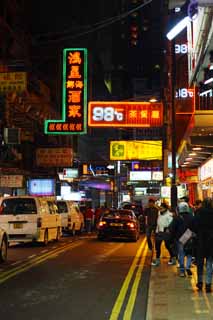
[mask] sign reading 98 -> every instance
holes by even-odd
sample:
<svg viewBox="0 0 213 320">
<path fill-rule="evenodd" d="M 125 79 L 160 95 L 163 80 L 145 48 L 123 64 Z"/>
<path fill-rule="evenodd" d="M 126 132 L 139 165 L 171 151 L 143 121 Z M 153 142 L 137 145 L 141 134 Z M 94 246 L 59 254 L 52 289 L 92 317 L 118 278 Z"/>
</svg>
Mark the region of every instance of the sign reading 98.
<svg viewBox="0 0 213 320">
<path fill-rule="evenodd" d="M 92 113 L 92 119 L 95 121 L 104 121 L 108 122 L 117 121 L 122 121 L 124 117 L 123 113 L 118 111 L 114 108 L 110 106 L 109 107 L 105 107 L 97 106 L 98 107 L 94 107 Z"/>
</svg>

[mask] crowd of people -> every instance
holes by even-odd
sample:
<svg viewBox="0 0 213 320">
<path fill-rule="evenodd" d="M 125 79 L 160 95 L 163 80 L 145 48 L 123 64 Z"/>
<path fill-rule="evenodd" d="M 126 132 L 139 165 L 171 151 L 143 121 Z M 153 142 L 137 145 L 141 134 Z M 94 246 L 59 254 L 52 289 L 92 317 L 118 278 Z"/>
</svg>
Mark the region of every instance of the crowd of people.
<svg viewBox="0 0 213 320">
<path fill-rule="evenodd" d="M 202 290 L 204 286 L 206 292 L 212 292 L 213 262 L 213 199 L 207 198 L 202 201 L 201 200 L 197 200 L 194 205 L 190 205 L 188 197 L 185 197 L 179 200 L 176 211 L 172 212 L 167 203 L 163 202 L 159 205 L 156 204 L 154 199 L 149 199 L 147 208 L 144 211 L 146 226 L 146 233 L 148 248 L 153 251 L 153 256 L 155 257 L 152 261 L 152 266 L 158 267 L 161 262 L 161 253 L 162 243 L 164 242 L 165 246 L 169 253 L 170 258 L 167 265 L 177 265 L 180 277 L 192 276 L 191 266 L 193 262 L 196 266 L 197 272 L 197 286 L 198 290 Z M 204 277 L 204 268 L 206 269 L 205 276 L 205 280 Z"/>
<path fill-rule="evenodd" d="M 196 267 L 197 279 L 197 287 L 200 291 L 204 288 L 206 292 L 212 292 L 213 262 L 213 199 L 207 198 L 202 201 L 197 199 L 193 205 L 191 205 L 187 196 L 178 201 L 177 208 L 173 213 L 166 202 L 157 203 L 154 199 L 150 198 L 146 208 L 144 208 L 142 216 L 143 216 L 148 247 L 153 253 L 152 266 L 157 267 L 161 264 L 161 260 L 162 244 L 164 243 L 169 255 L 168 265 L 177 265 L 180 277 L 192 276 L 191 268 L 193 263 Z M 85 225 L 85 231 L 88 233 L 96 229 L 99 220 L 103 213 L 107 210 L 106 206 L 97 207 L 95 210 L 91 206 L 87 206 L 84 211 Z"/>
</svg>

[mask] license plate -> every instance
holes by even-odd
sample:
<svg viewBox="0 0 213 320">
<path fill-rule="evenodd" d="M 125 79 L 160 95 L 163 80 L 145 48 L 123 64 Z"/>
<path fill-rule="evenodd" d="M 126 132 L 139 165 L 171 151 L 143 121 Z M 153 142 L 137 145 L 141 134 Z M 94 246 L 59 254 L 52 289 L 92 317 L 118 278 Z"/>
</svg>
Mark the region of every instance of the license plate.
<svg viewBox="0 0 213 320">
<path fill-rule="evenodd" d="M 13 225 L 14 229 L 19 229 L 23 228 L 23 224 L 21 223 L 14 223 Z"/>
<path fill-rule="evenodd" d="M 110 223 L 111 226 L 116 226 L 120 227 L 124 225 L 121 223 Z"/>
</svg>

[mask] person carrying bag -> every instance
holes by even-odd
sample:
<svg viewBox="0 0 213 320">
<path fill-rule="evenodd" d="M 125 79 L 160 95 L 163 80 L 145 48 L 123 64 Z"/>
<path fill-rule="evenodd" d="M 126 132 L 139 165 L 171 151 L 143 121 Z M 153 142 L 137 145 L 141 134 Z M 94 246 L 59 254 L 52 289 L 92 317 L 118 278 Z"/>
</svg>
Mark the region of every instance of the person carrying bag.
<svg viewBox="0 0 213 320">
<path fill-rule="evenodd" d="M 169 264 L 176 264 L 175 253 L 174 255 L 173 249 L 171 245 L 171 237 L 168 228 L 173 219 L 173 213 L 169 211 L 168 206 L 165 202 L 160 205 L 159 211 L 159 215 L 158 215 L 156 231 L 155 236 L 155 241 L 156 257 L 152 262 L 152 266 L 156 266 L 160 265 L 161 247 L 163 240 L 165 244 L 165 246 L 169 252 L 170 256 Z"/>
</svg>

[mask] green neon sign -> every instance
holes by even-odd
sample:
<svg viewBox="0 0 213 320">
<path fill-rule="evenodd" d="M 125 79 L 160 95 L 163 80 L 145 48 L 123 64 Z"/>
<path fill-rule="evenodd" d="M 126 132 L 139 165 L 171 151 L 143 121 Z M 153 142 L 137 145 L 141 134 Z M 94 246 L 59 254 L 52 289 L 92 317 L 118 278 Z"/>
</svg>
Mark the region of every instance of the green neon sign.
<svg viewBox="0 0 213 320">
<path fill-rule="evenodd" d="M 75 134 L 87 134 L 87 61 L 88 57 L 86 48 L 67 48 L 63 50 L 63 70 L 62 93 L 62 120 L 45 120 L 44 127 L 45 125 L 45 134 L 51 134 L 55 135 L 58 134 L 62 135 Z"/>
</svg>

